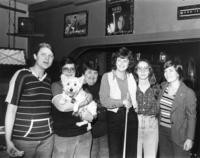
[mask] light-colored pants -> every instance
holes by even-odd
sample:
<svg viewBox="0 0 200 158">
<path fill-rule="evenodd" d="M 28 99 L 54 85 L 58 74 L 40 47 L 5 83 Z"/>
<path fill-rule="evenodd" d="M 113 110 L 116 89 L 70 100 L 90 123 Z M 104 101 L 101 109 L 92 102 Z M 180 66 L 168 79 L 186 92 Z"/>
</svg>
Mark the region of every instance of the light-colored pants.
<svg viewBox="0 0 200 158">
<path fill-rule="evenodd" d="M 107 135 L 105 135 L 97 138 L 93 138 L 92 142 L 91 157 L 92 158 L 109 158 L 108 142 L 108 140 Z"/>
<path fill-rule="evenodd" d="M 39 141 L 34 141 L 18 140 L 13 140 L 14 143 L 18 149 L 24 151 L 25 154 L 24 154 L 23 158 L 51 158 L 52 154 L 53 147 L 54 141 L 54 137 L 53 135 L 51 136 L 46 139 Z"/>
<path fill-rule="evenodd" d="M 54 145 L 53 156 L 52 158 L 90 158 L 90 152 L 91 148 L 92 138 L 91 132 L 87 132 L 87 133 L 80 135 L 72 137 L 61 137 L 57 135 L 55 135 L 55 141 Z"/>
<path fill-rule="evenodd" d="M 156 158 L 158 146 L 158 138 L 159 140 L 158 133 L 158 120 L 154 116 L 150 116 L 138 115 L 138 119 L 139 123 L 138 128 L 138 136 L 137 153 L 137 158 L 142 158 L 142 152 L 144 152 L 144 158 Z"/>
</svg>

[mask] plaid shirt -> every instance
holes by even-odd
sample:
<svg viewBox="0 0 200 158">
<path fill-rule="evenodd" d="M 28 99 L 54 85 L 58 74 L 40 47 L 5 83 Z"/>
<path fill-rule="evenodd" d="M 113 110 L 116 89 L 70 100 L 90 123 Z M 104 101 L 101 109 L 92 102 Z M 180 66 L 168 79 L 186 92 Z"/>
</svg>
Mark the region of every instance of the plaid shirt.
<svg viewBox="0 0 200 158">
<path fill-rule="evenodd" d="M 157 100 L 157 96 L 159 92 L 159 90 L 155 85 L 154 87 L 149 87 L 144 94 L 143 92 L 142 92 L 139 87 L 137 88 L 136 97 L 138 104 L 138 114 L 147 115 L 157 115 L 159 111 L 158 103 Z"/>
</svg>

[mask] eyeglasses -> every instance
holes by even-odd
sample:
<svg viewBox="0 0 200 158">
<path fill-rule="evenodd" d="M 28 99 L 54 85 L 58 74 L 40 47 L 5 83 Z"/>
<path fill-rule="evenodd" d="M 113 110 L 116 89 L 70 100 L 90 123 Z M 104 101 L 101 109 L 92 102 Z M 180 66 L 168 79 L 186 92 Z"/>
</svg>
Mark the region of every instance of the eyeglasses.
<svg viewBox="0 0 200 158">
<path fill-rule="evenodd" d="M 70 67 L 64 67 L 63 66 L 62 71 L 73 72 L 75 72 L 75 68 L 74 67 L 68 68 Z"/>
<path fill-rule="evenodd" d="M 149 71 L 149 67 L 138 67 L 137 70 L 140 71 Z"/>
</svg>

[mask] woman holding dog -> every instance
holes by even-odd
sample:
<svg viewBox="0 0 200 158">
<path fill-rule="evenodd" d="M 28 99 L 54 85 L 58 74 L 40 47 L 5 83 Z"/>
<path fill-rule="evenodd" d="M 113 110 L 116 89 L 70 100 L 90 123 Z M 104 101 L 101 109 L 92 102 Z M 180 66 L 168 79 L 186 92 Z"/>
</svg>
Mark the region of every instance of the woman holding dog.
<svg viewBox="0 0 200 158">
<path fill-rule="evenodd" d="M 123 153 L 124 135 L 126 108 L 129 109 L 128 116 L 127 130 L 126 149 L 126 158 L 136 158 L 137 154 L 137 142 L 138 120 L 137 115 L 134 108 L 137 108 L 136 95 L 136 90 L 137 88 L 135 80 L 133 76 L 130 72 L 133 65 L 133 61 L 132 52 L 124 47 L 119 49 L 116 53 L 113 54 L 112 59 L 113 63 L 112 64 L 112 71 L 104 74 L 101 81 L 100 92 L 99 91 L 100 96 L 100 100 L 102 105 L 107 108 L 108 112 L 108 134 L 109 150 L 109 154 L 110 158 L 122 158 Z"/>
<path fill-rule="evenodd" d="M 53 110 L 54 129 L 55 131 L 55 140 L 53 154 L 53 158 L 73 158 L 75 157 L 80 158 L 78 157 L 89 158 L 90 156 L 90 152 L 92 139 L 91 132 L 87 130 L 87 125 L 84 125 L 79 127 L 75 124 L 82 121 L 82 119 L 81 118 L 73 115 L 73 103 L 69 103 L 69 102 L 62 104 L 64 103 L 61 104 L 60 100 L 62 99 L 63 87 L 61 81 L 59 81 L 52 84 L 52 91 L 54 98 L 53 96 L 52 103 L 53 103 L 55 107 Z M 74 61 L 70 58 L 64 58 L 61 63 L 62 74 L 63 74 L 68 77 L 74 77 L 76 73 L 76 66 Z M 81 114 L 83 119 L 89 121 L 90 123 L 93 119 L 93 116 L 88 112 L 86 111 Z M 91 95 L 88 94 L 88 96 L 84 102 L 83 104 L 87 105 L 91 99 Z"/>
</svg>

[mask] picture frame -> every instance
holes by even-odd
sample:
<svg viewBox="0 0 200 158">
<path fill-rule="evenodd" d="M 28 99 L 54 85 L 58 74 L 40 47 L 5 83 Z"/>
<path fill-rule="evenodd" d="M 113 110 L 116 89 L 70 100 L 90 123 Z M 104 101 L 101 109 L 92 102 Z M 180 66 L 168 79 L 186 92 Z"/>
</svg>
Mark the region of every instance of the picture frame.
<svg viewBox="0 0 200 158">
<path fill-rule="evenodd" d="M 73 37 L 86 36 L 88 32 L 88 12 L 86 11 L 78 11 L 80 12 L 69 13 L 65 14 L 64 17 L 64 37 Z"/>
<path fill-rule="evenodd" d="M 118 35 L 129 34 L 133 33 L 134 25 L 134 0 L 106 0 L 106 23 L 105 32 L 106 36 L 114 35 Z"/>
</svg>

